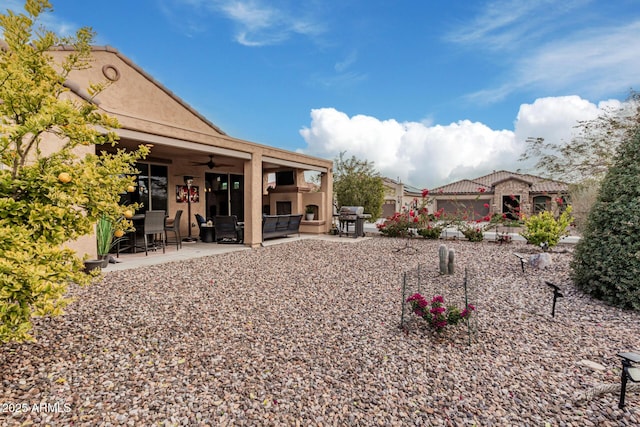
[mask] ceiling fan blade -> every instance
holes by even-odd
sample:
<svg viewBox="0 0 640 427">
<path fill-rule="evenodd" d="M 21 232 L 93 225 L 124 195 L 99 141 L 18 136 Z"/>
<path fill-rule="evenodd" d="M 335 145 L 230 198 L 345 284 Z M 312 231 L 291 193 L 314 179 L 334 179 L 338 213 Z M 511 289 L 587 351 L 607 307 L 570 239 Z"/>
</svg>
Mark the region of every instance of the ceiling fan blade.
<svg viewBox="0 0 640 427">
<path fill-rule="evenodd" d="M 191 161 L 192 165 L 202 166 L 206 166 L 211 170 L 218 167 L 226 167 L 235 166 L 231 164 L 220 164 L 214 161 L 213 159 L 213 155 L 209 155 L 209 161 L 205 162 L 192 162 Z"/>
</svg>

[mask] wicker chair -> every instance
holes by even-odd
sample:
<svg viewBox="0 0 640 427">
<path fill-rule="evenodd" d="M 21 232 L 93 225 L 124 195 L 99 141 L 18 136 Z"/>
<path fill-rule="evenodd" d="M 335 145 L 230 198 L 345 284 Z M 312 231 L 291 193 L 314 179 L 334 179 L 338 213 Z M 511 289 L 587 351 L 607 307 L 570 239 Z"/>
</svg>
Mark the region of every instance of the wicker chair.
<svg viewBox="0 0 640 427">
<path fill-rule="evenodd" d="M 144 226 L 144 232 L 145 255 L 148 255 L 150 243 L 154 251 L 159 243 L 162 247 L 164 254 L 165 252 L 166 241 L 165 220 L 165 216 L 166 214 L 164 210 L 150 210 L 145 213 Z M 156 236 L 160 236 L 160 240 L 156 240 Z M 148 236 L 152 236 L 152 238 L 149 242 Z"/>
<path fill-rule="evenodd" d="M 183 210 L 177 210 L 174 218 L 170 218 L 166 219 L 165 224 L 165 233 L 172 232 L 175 234 L 177 250 L 181 249 L 182 244 L 180 232 L 180 221 Z M 167 238 L 167 243 L 170 243 Z"/>
<path fill-rule="evenodd" d="M 236 215 L 232 215 L 230 216 L 216 216 L 214 225 L 215 227 L 215 238 L 216 242 L 225 242 L 230 241 L 238 243 L 243 243 L 243 228 L 238 224 Z"/>
</svg>

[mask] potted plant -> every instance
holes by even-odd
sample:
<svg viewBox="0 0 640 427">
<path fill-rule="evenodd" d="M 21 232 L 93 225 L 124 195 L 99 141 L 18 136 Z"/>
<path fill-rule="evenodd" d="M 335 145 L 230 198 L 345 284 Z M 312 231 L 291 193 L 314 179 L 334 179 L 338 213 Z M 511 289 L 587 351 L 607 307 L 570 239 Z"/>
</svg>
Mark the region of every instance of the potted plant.
<svg viewBox="0 0 640 427">
<path fill-rule="evenodd" d="M 311 205 L 307 205 L 306 210 L 306 220 L 310 221 L 313 220 L 314 220 L 315 214 L 314 207 Z"/>
<path fill-rule="evenodd" d="M 113 227 L 111 221 L 107 217 L 103 215 L 98 221 L 96 225 L 97 250 L 98 258 L 103 260 L 102 268 L 107 267 L 108 263 L 108 255 L 110 250 L 112 246 L 113 232 Z"/>
<path fill-rule="evenodd" d="M 110 250 L 122 239 L 124 234 L 122 230 L 117 230 L 116 232 L 113 222 L 104 214 L 98 221 L 96 227 L 97 249 L 98 258 L 102 260 L 102 269 L 108 266 Z"/>
</svg>

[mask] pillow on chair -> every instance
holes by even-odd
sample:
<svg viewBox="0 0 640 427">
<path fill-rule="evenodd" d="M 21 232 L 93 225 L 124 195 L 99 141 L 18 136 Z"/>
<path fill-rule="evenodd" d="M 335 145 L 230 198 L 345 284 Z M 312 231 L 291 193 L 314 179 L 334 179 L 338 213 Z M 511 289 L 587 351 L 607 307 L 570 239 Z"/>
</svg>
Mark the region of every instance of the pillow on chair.
<svg viewBox="0 0 640 427">
<path fill-rule="evenodd" d="M 195 215 L 197 223 L 200 228 L 200 225 L 206 223 L 206 219 L 201 215 L 196 213 Z"/>
</svg>

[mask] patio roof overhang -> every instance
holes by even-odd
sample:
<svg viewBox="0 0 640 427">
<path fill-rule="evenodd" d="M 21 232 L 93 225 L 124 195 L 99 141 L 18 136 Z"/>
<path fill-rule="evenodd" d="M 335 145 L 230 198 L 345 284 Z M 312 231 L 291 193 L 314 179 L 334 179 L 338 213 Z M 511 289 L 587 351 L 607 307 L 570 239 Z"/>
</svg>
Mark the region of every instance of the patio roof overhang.
<svg viewBox="0 0 640 427">
<path fill-rule="evenodd" d="M 253 157 L 251 152 L 239 150 L 196 142 L 160 135 L 128 129 L 121 128 L 113 130 L 118 134 L 121 139 L 131 141 L 147 144 L 153 144 L 157 149 L 153 151 L 164 153 L 177 150 L 184 150 L 211 155 L 223 156 L 226 158 L 249 160 Z M 314 171 L 322 173 L 327 173 L 330 169 L 324 166 L 270 156 L 262 156 L 263 169 L 275 169 L 285 167 L 295 168 L 303 170 Z"/>
<path fill-rule="evenodd" d="M 252 158 L 251 153 L 227 148 L 193 142 L 165 136 L 152 134 L 128 129 L 116 129 L 115 131 L 120 137 L 135 141 L 167 147 L 182 149 L 220 155 L 248 160 Z"/>
</svg>

